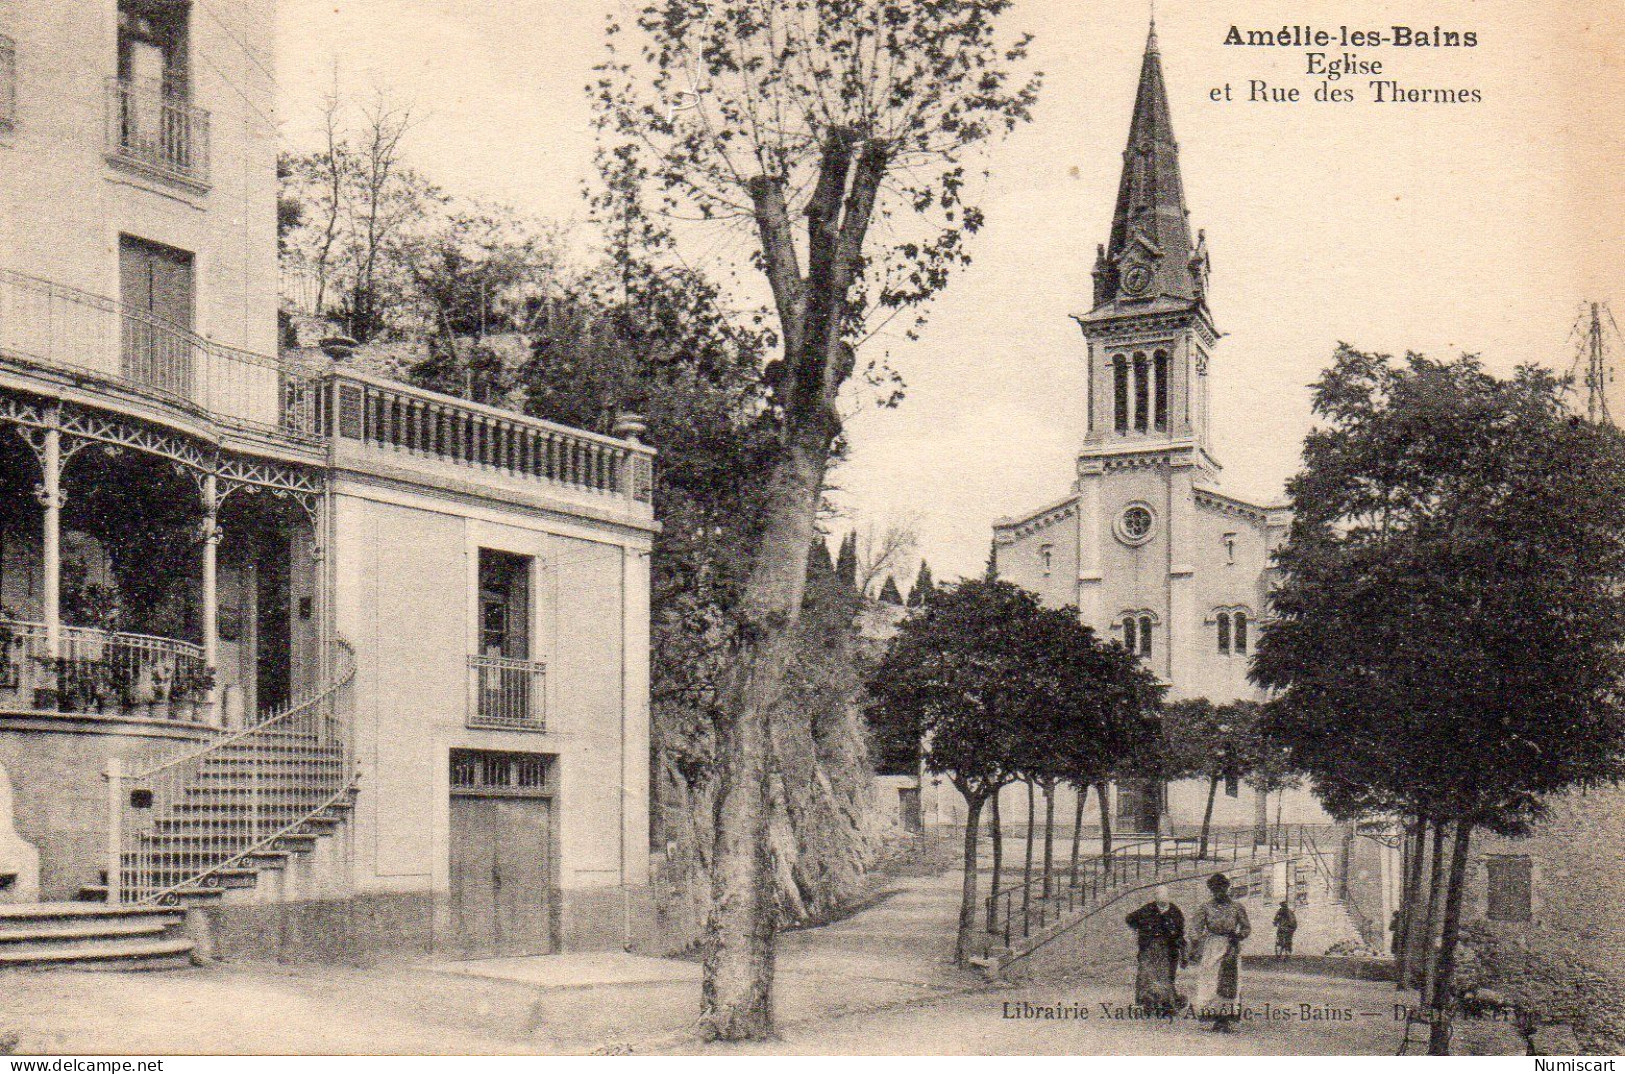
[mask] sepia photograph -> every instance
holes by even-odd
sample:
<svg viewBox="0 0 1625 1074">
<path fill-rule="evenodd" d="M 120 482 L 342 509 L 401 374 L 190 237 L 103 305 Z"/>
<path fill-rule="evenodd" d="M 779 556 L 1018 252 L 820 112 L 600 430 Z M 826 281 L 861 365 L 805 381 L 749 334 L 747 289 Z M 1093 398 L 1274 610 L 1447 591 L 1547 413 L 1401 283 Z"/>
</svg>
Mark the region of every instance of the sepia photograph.
<svg viewBox="0 0 1625 1074">
<path fill-rule="evenodd" d="M 0 1060 L 9 1071 L 154 1072 L 284 1055 L 484 1062 L 507 1056 L 1163 1056 L 1186 1068 L 1226 1056 L 1519 1056 L 1531 1071 L 1607 1072 L 1625 1046 L 1625 387 L 1625 5 L 1609 0 L 479 0 L 0 0 Z"/>
</svg>

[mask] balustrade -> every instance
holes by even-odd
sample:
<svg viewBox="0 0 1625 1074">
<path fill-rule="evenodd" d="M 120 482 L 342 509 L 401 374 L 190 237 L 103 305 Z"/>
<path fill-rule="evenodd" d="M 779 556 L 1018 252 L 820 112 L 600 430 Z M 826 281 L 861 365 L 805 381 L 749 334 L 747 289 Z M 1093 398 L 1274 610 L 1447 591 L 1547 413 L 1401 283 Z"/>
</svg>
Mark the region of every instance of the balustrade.
<svg viewBox="0 0 1625 1074">
<path fill-rule="evenodd" d="M 51 657 L 46 624 L 0 619 L 0 707 L 31 710 L 46 702 L 51 710 L 104 718 L 137 717 L 201 725 L 210 719 L 209 696 L 214 677 L 200 646 L 172 639 L 63 625 L 56 657 Z"/>
</svg>

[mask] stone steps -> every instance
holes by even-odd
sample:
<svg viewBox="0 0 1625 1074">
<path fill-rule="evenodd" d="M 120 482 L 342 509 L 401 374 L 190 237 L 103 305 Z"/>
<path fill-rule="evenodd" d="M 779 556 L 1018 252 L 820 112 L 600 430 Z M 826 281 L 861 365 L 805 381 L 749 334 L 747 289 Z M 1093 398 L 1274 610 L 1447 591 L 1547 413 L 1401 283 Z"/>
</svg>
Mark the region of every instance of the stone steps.
<svg viewBox="0 0 1625 1074">
<path fill-rule="evenodd" d="M 166 969 L 189 965 L 194 942 L 180 933 L 185 914 L 173 908 L 149 907 L 112 907 L 83 902 L 11 905 L 0 907 L 0 969 L 76 967 L 128 970 Z"/>
</svg>

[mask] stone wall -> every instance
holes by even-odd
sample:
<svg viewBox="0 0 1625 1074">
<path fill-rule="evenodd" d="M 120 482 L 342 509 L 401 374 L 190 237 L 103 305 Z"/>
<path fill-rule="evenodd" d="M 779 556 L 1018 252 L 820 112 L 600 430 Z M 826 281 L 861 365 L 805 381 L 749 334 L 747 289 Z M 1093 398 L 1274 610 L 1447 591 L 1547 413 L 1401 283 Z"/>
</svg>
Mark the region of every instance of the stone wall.
<svg viewBox="0 0 1625 1074">
<path fill-rule="evenodd" d="M 16 833 L 40 852 L 39 899 L 47 901 L 77 898 L 82 886 L 99 882 L 107 861 L 108 790 L 103 776 L 110 756 L 123 757 L 126 772 L 146 766 L 193 741 L 198 735 L 91 720 L 6 716 L 0 727 L 0 763 L 11 776 Z M 122 727 L 128 734 L 115 733 Z"/>
<path fill-rule="evenodd" d="M 1566 795 L 1551 801 L 1549 814 L 1526 839 L 1504 839 L 1482 833 L 1474 836 L 1463 914 L 1468 952 L 1462 972 L 1463 984 L 1481 983 L 1540 1013 L 1544 1019 L 1571 1024 L 1587 1048 L 1615 1053 L 1625 1047 L 1625 861 L 1625 789 L 1613 788 Z M 1530 919 L 1526 922 L 1488 920 L 1488 862 L 1496 856 L 1528 856 L 1532 866 Z"/>
</svg>

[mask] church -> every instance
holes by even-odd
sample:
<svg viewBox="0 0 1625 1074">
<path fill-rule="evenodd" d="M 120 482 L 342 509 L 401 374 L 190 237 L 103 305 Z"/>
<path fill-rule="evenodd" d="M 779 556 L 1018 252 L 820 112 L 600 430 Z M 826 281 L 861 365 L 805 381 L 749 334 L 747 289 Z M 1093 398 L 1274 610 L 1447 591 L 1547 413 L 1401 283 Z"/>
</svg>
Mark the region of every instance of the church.
<svg viewBox="0 0 1625 1074">
<path fill-rule="evenodd" d="M 1247 680 L 1248 665 L 1268 603 L 1271 551 L 1285 539 L 1291 518 L 1288 504 L 1255 502 L 1222 490 L 1222 467 L 1214 454 L 1210 380 L 1224 369 L 1215 349 L 1220 336 L 1208 303 L 1209 258 L 1204 234 L 1191 230 L 1154 24 L 1148 35 L 1109 238 L 1097 251 L 1091 309 L 1075 318 L 1082 330 L 1087 366 L 1086 422 L 1072 486 L 1065 496 L 994 525 L 994 554 L 998 577 L 1032 591 L 1052 606 L 1074 605 L 1098 635 L 1118 640 L 1169 685 L 1169 699 L 1204 697 L 1216 703 L 1263 696 Z M 1206 800 L 1205 781 L 1187 781 L 1165 789 L 1128 781 L 1114 787 L 1116 823 L 1124 832 L 1199 826 Z M 1213 810 L 1216 826 L 1248 825 L 1280 817 L 1287 822 L 1325 820 L 1307 792 L 1288 792 L 1286 802 L 1267 801 L 1243 782 L 1223 787 Z"/>
</svg>

